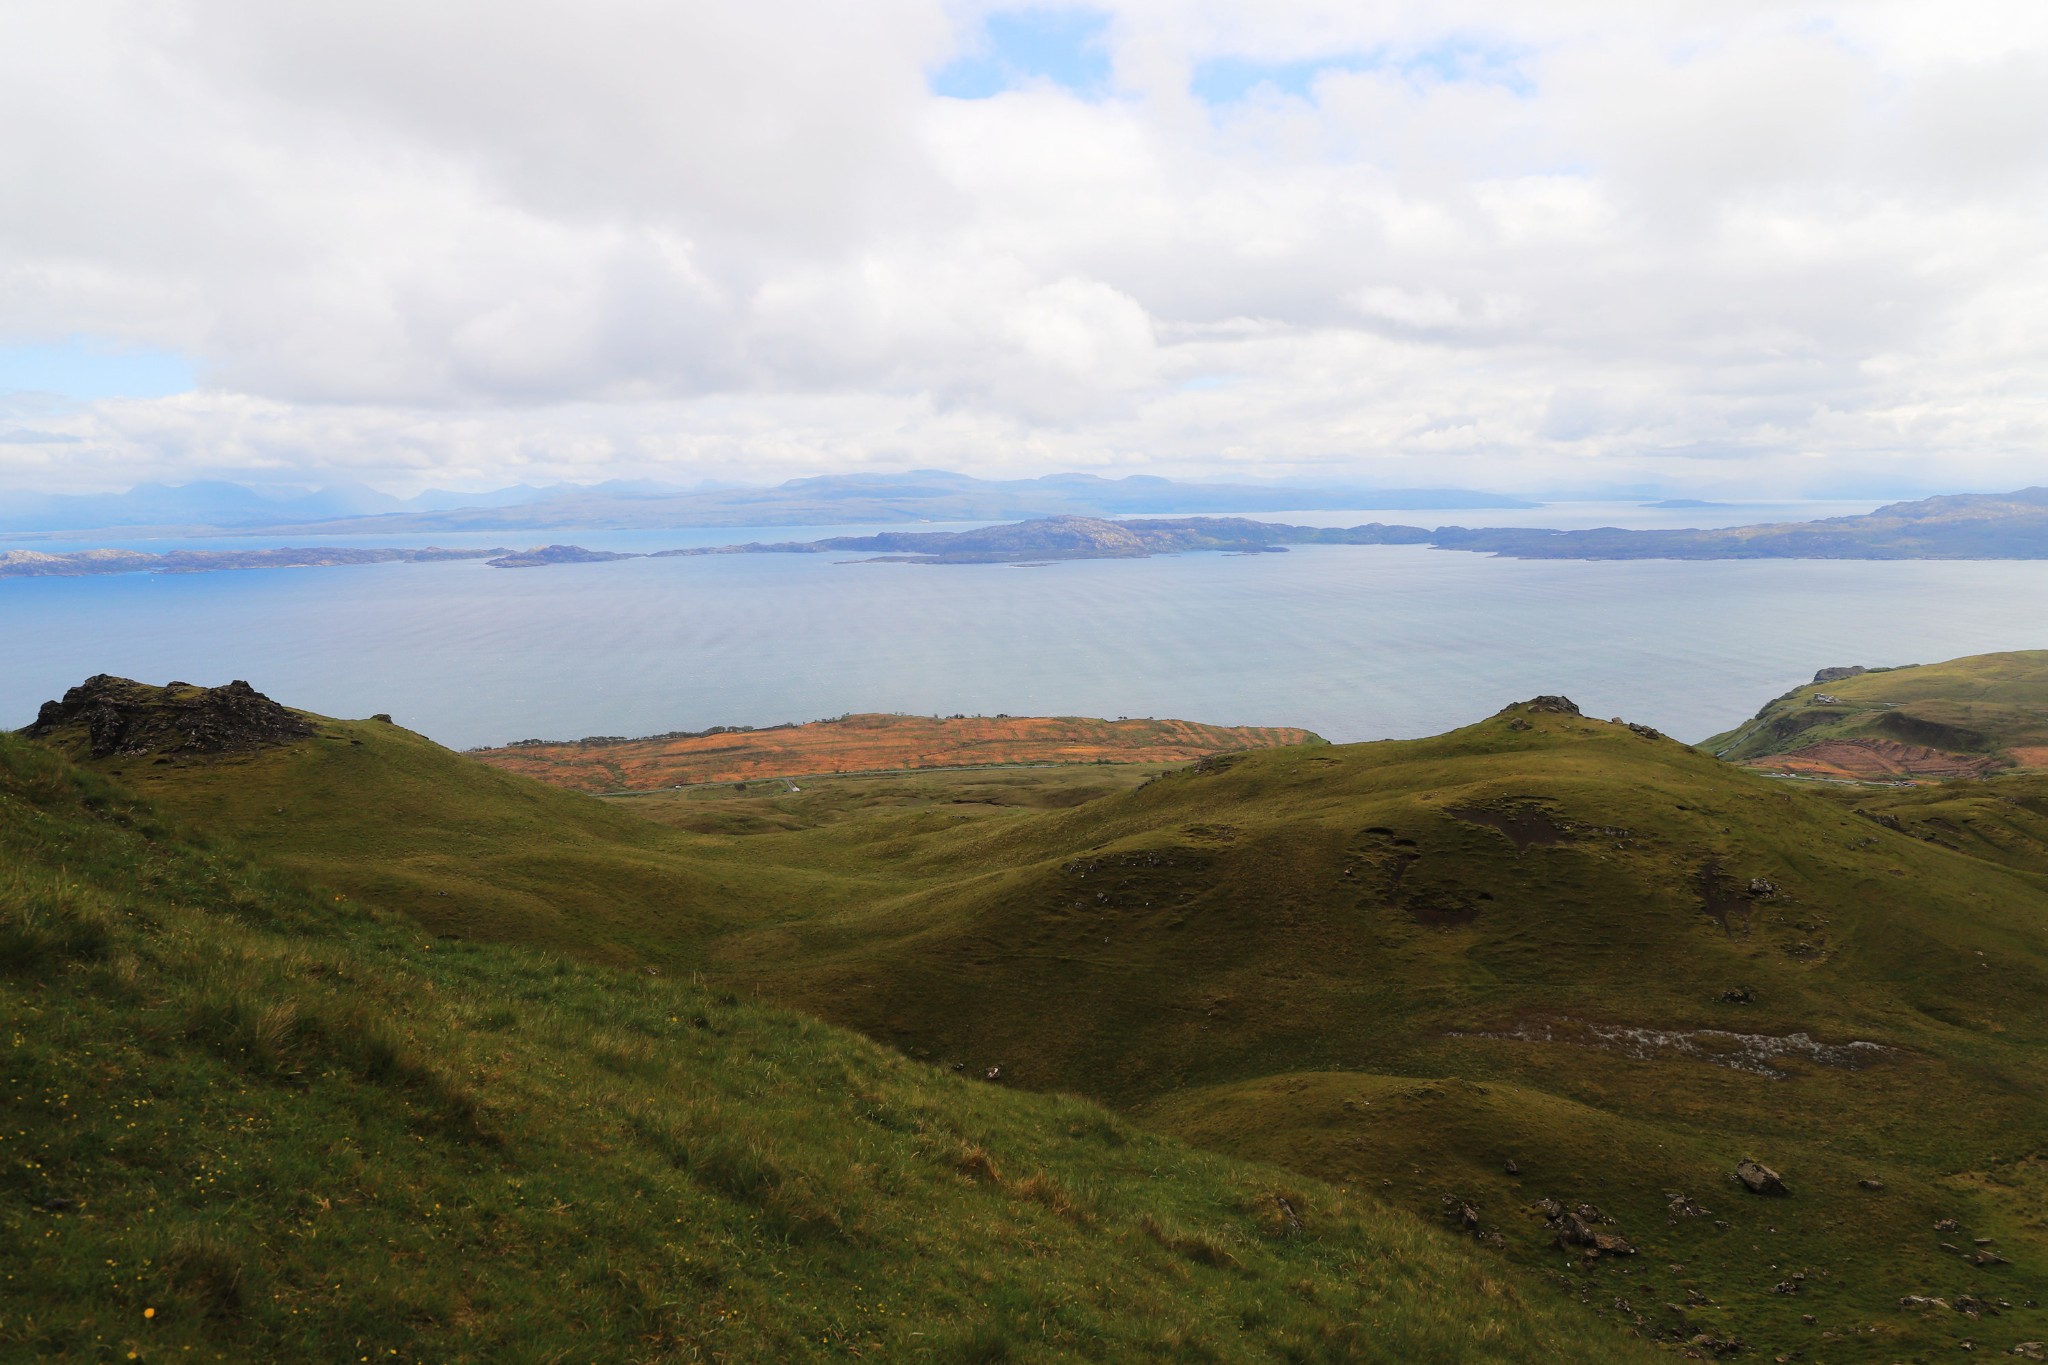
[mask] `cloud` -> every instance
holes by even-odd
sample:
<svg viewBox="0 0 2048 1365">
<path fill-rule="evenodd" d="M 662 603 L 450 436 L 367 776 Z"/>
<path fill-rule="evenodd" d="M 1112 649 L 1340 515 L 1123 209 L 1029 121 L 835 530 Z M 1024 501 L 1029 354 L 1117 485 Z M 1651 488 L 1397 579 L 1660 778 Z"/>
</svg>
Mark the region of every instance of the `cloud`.
<svg viewBox="0 0 2048 1365">
<path fill-rule="evenodd" d="M 32 425 L 70 438 L 61 448 L 0 440 L 0 485 L 92 486 L 185 475 L 359 478 L 392 484 L 648 475 L 761 479 L 840 468 L 937 464 L 1009 474 L 1059 468 L 1354 477 L 1540 491 L 1627 483 L 1703 492 L 2031 482 L 2043 446 L 2048 162 L 2048 10 L 1964 0 L 1933 21 L 1918 0 L 1563 0 L 1559 3 L 1146 0 L 1058 8 L 931 0 L 680 6 L 649 0 L 377 0 L 313 8 L 237 0 L 4 0 L 0 121 L 45 132 L 0 143 L 0 347 L 50 347 L 72 339 L 190 362 L 194 393 L 100 397 Z"/>
</svg>

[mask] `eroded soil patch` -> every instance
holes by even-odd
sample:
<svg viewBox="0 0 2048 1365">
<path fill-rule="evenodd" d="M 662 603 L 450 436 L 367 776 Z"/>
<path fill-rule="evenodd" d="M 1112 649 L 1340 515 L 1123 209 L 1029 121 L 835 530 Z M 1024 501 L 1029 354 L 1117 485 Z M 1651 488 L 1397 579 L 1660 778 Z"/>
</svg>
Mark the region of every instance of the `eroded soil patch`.
<svg viewBox="0 0 2048 1365">
<path fill-rule="evenodd" d="M 1754 904 L 1724 872 L 1718 860 L 1709 859 L 1695 876 L 1695 884 L 1702 899 L 1702 910 L 1712 917 L 1730 937 L 1735 936 L 1738 923 L 1745 935 Z"/>
<path fill-rule="evenodd" d="M 1456 818 L 1493 829 L 1509 837 L 1519 853 L 1534 845 L 1554 846 L 1564 842 L 1571 832 L 1570 828 L 1554 819 L 1548 812 L 1537 806 L 1526 804 L 1499 808 L 1469 806 L 1446 809 L 1446 813 Z"/>
<path fill-rule="evenodd" d="M 1869 781 L 1894 781 L 1916 779 L 1947 780 L 1979 778 L 2010 766 L 2005 760 L 1991 756 L 1962 754 L 1888 739 L 1830 739 L 1764 758 L 1749 760 L 1745 766 L 1802 776 Z"/>
</svg>

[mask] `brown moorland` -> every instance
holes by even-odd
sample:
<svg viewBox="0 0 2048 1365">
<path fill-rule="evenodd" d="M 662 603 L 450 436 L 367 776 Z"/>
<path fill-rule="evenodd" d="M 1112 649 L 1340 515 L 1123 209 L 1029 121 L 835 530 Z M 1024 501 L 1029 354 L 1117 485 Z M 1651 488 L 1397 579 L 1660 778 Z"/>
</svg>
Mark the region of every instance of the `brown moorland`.
<svg viewBox="0 0 2048 1365">
<path fill-rule="evenodd" d="M 1183 763 L 1226 752 L 1324 743 L 1313 731 L 1289 727 L 1230 727 L 1167 719 L 1106 720 L 1076 717 L 957 716 L 949 718 L 877 713 L 772 728 L 640 739 L 531 742 L 471 751 L 471 756 L 494 767 L 572 789 L 592 792 L 653 789 L 708 782 L 738 782 L 809 775 L 1026 764 L 1113 763 Z"/>
<path fill-rule="evenodd" d="M 2009 765 L 1996 757 L 1953 753 L 1925 746 L 1884 739 L 1830 739 L 1770 757 L 1750 760 L 1745 765 L 1765 771 L 1810 777 L 1860 781 L 1947 780 L 1984 777 Z M 2023 766 L 2041 766 L 2020 760 L 2016 751 L 2013 758 Z"/>
</svg>

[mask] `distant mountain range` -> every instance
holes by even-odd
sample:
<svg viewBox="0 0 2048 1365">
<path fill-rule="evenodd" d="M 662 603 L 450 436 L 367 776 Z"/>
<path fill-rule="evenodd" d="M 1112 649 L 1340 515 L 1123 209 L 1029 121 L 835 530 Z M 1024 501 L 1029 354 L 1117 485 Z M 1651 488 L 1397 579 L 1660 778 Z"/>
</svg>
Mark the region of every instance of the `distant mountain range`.
<svg viewBox="0 0 2048 1365">
<path fill-rule="evenodd" d="M 644 552 L 599 551 L 565 543 L 511 550 L 285 548 L 245 551 L 176 551 L 166 554 L 106 549 L 60 554 L 0 550 L 0 578 L 92 575 L 131 572 L 202 572 L 228 569 L 485 558 L 495 568 L 534 568 L 628 559 L 771 553 L 863 553 L 898 562 L 941 564 L 1041 563 L 1059 560 L 1125 558 L 1198 551 L 1257 553 L 1285 551 L 1291 545 L 1416 545 L 1529 559 L 2048 559 L 2048 487 L 1995 495 L 1956 495 L 1888 505 L 1864 515 L 1711 530 L 1667 530 L 1422 527 L 1376 522 L 1345 528 L 1300 526 L 1223 516 L 1115 520 L 1064 514 L 961 531 L 896 531 L 798 541 L 748 542 Z"/>
<path fill-rule="evenodd" d="M 396 534 L 523 529 L 643 530 L 719 526 L 821 525 L 926 521 L 988 521 L 1053 516 L 1351 509 L 1432 510 L 1528 508 L 1540 505 L 1512 497 L 1460 489 L 1386 489 L 1180 482 L 1146 475 L 1109 479 L 1083 474 L 1060 474 L 1025 480 L 987 480 L 945 471 L 828 476 L 792 480 L 772 487 L 684 486 L 646 481 L 614 481 L 592 485 L 518 486 L 481 494 L 434 490 L 404 500 L 355 484 L 277 494 L 222 481 L 175 486 L 145 484 L 119 495 L 10 494 L 0 499 L 0 531 L 55 532 L 143 526 L 263 534 L 286 529 L 302 534 Z"/>
<path fill-rule="evenodd" d="M 484 493 L 428 490 L 405 500 L 357 483 L 312 489 L 261 489 L 224 481 L 198 481 L 181 485 L 145 483 L 119 494 L 74 495 L 16 492 L 0 495 L 0 531 L 62 531 L 142 527 L 205 530 L 254 531 L 326 521 L 462 510 L 502 509 L 569 495 L 627 497 L 686 492 L 677 486 L 636 481 L 615 481 L 599 485 L 512 486 Z"/>
</svg>

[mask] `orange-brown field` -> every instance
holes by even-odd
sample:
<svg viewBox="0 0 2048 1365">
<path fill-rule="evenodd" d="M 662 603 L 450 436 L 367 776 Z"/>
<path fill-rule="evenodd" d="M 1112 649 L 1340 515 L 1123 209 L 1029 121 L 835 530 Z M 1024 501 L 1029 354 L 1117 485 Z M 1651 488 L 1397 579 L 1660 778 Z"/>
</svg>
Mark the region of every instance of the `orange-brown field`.
<svg viewBox="0 0 2048 1365">
<path fill-rule="evenodd" d="M 2012 750 L 2010 762 L 1998 757 L 1956 753 L 1884 739 L 1829 739 L 1793 750 L 1747 761 L 1745 765 L 1767 772 L 1841 780 L 1874 781 L 1927 780 L 1939 781 L 1983 777 L 2010 766 L 2042 766 L 2029 758 L 2041 755 L 2043 750 Z"/>
<path fill-rule="evenodd" d="M 587 791 L 645 790 L 706 782 L 733 782 L 806 775 L 1013 764 L 1186 762 L 1222 752 L 1322 742 L 1312 732 L 1298 728 L 1224 727 L 1177 720 L 1105 720 L 1071 717 L 933 717 L 887 714 L 863 714 L 801 725 L 686 737 L 603 742 L 530 743 L 471 752 L 480 761 L 552 784 Z"/>
</svg>

